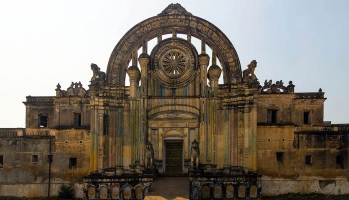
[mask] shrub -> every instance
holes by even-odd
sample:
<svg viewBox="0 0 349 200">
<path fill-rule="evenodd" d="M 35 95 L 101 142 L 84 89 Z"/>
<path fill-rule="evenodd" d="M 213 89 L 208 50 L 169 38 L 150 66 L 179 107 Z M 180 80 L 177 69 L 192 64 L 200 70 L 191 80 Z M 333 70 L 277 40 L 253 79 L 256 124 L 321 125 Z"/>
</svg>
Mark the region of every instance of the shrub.
<svg viewBox="0 0 349 200">
<path fill-rule="evenodd" d="M 62 199 L 73 199 L 73 188 L 71 184 L 64 184 L 60 186 L 58 193 L 58 197 Z"/>
</svg>

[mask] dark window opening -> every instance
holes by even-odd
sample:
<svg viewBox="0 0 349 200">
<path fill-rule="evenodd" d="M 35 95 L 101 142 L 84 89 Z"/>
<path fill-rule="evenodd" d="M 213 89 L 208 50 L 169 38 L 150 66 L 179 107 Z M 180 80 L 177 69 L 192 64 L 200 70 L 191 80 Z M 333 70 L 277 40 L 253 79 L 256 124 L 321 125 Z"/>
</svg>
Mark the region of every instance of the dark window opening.
<svg viewBox="0 0 349 200">
<path fill-rule="evenodd" d="M 69 168 L 76 168 L 77 164 L 77 159 L 75 158 L 70 158 L 69 161 Z"/>
<path fill-rule="evenodd" d="M 277 123 L 277 110 L 268 110 L 267 122 L 270 123 Z"/>
<path fill-rule="evenodd" d="M 343 166 L 343 157 L 341 155 L 337 155 L 336 158 L 336 167 L 341 169 L 345 168 Z"/>
<path fill-rule="evenodd" d="M 305 164 L 310 165 L 312 165 L 312 156 L 310 155 L 306 155 L 305 158 Z"/>
<path fill-rule="evenodd" d="M 0 155 L 0 168 L 3 168 L 3 155 Z"/>
<path fill-rule="evenodd" d="M 103 118 L 103 135 L 108 135 L 109 122 L 109 118 L 108 115 L 104 115 Z"/>
<path fill-rule="evenodd" d="M 52 163 L 53 161 L 53 155 L 51 154 L 49 155 L 47 155 L 47 162 L 48 162 Z"/>
<path fill-rule="evenodd" d="M 74 126 L 76 127 L 80 127 L 81 125 L 81 113 L 74 113 Z"/>
<path fill-rule="evenodd" d="M 283 152 L 276 152 L 276 158 L 278 162 L 283 162 Z"/>
<path fill-rule="evenodd" d="M 304 112 L 303 120 L 303 124 L 310 124 L 310 120 L 309 119 L 310 113 L 308 112 Z"/>
<path fill-rule="evenodd" d="M 38 155 L 32 155 L 32 161 L 33 163 L 37 163 L 38 161 Z"/>
<path fill-rule="evenodd" d="M 171 94 L 172 96 L 176 96 L 176 88 L 171 88 Z"/>
<path fill-rule="evenodd" d="M 39 127 L 41 128 L 48 127 L 48 116 L 44 115 L 40 115 L 42 116 L 39 116 Z"/>
</svg>

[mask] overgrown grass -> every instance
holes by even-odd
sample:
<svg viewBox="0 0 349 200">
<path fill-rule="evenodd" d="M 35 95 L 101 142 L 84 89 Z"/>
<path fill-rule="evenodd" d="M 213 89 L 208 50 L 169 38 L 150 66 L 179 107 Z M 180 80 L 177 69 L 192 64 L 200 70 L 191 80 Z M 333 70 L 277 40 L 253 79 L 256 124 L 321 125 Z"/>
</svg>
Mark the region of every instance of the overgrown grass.
<svg viewBox="0 0 349 200">
<path fill-rule="evenodd" d="M 74 194 L 73 191 L 74 193 L 73 186 L 70 184 L 64 184 L 60 186 L 58 193 L 58 197 L 64 199 L 72 199 L 74 198 Z"/>
</svg>

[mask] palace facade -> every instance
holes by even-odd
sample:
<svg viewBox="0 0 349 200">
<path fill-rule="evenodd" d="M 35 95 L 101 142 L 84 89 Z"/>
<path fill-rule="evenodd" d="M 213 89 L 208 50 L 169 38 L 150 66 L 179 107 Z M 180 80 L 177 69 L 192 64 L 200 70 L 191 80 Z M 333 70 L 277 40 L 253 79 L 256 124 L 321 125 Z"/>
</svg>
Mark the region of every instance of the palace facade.
<svg viewBox="0 0 349 200">
<path fill-rule="evenodd" d="M 85 89 L 80 82 L 73 83 L 64 91 L 58 83 L 55 96 L 28 96 L 24 103 L 26 107 L 26 127 L 15 129 L 0 129 L 0 194 L 29 197 L 53 195 L 61 183 L 68 182 L 75 183 L 76 195 L 80 197 L 84 196 L 83 178 L 92 173 L 101 172 L 105 169 L 116 169 L 128 174 L 150 168 L 163 175 L 179 175 L 188 174 L 195 164 L 220 171 L 234 166 L 262 175 L 262 195 L 270 195 L 292 192 L 349 193 L 346 171 L 348 171 L 348 125 L 335 125 L 323 121 L 325 96 L 322 90 L 306 93 L 297 93 L 292 82 L 266 80 L 262 82 L 254 72 L 258 62 L 254 60 L 242 69 L 237 52 L 227 36 L 213 24 L 188 12 L 178 4 L 171 4 L 158 15 L 142 21 L 129 30 L 118 43 L 112 52 L 105 72 L 95 64 L 91 64 L 92 75 L 89 87 Z M 195 140 L 198 144 L 199 153 L 193 156 L 192 145 Z M 200 49 L 193 45 L 192 38 L 198 39 L 201 43 Z M 158 42 L 152 49 L 148 48 L 148 42 L 154 39 Z M 129 78 L 129 86 L 125 86 L 127 74 Z M 217 81 L 222 77 L 223 83 Z"/>
</svg>

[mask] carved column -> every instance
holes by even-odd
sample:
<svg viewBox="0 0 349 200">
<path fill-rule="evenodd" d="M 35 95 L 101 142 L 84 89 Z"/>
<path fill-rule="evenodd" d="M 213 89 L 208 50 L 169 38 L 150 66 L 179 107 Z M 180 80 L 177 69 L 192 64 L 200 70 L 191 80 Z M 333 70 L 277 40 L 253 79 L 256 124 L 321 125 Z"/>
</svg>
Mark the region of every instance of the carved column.
<svg viewBox="0 0 349 200">
<path fill-rule="evenodd" d="M 104 167 L 103 164 L 105 163 L 104 156 L 104 148 L 105 148 L 103 144 L 104 143 L 103 132 L 103 123 L 104 111 L 103 107 L 99 107 L 97 113 L 97 120 L 96 125 L 97 123 L 98 142 L 98 171 L 101 172 Z"/>
<path fill-rule="evenodd" d="M 202 46 L 202 52 L 199 56 L 199 60 L 201 75 L 200 73 L 201 91 L 201 97 L 205 97 L 206 95 L 207 77 L 207 69 L 209 62 L 210 57 L 206 54 L 205 49 L 205 44 L 202 45 Z M 202 42 L 204 43 L 204 41 Z"/>
<path fill-rule="evenodd" d="M 204 163 L 211 162 L 211 151 L 212 149 L 210 145 L 210 141 L 208 141 L 209 134 L 207 130 L 208 129 L 207 116 L 208 114 L 206 94 L 207 82 L 207 69 L 210 57 L 206 54 L 205 47 L 206 44 L 204 40 L 202 40 L 201 53 L 198 58 L 200 66 L 200 97 L 201 95 L 200 102 L 200 136 L 201 140 L 199 142 L 200 148 L 204 154 L 204 155 L 201 152 L 201 156 L 204 156 L 199 159 Z"/>
<path fill-rule="evenodd" d="M 99 117 L 98 113 L 99 107 L 99 102 L 100 100 L 98 96 L 99 87 L 97 86 L 91 85 L 89 86 L 91 93 L 90 103 L 91 119 L 91 141 L 90 162 L 90 172 L 93 172 L 98 170 L 99 168 L 98 163 L 99 159 L 98 155 L 100 154 L 99 148 L 100 146 L 100 142 L 101 142 L 99 137 L 100 135 Z"/>
<path fill-rule="evenodd" d="M 139 82 L 140 72 L 137 66 L 133 65 L 128 68 L 127 72 L 129 76 L 130 84 L 130 97 L 133 98 L 137 97 L 138 90 L 138 86 Z"/>
<path fill-rule="evenodd" d="M 148 82 L 147 78 L 148 74 L 148 66 L 150 58 L 150 57 L 147 53 L 147 42 L 145 41 L 144 40 L 142 52 L 138 59 L 141 69 L 141 97 L 142 95 L 141 104 L 141 111 L 140 109 L 141 115 L 141 133 L 140 160 L 140 164 L 143 165 L 144 158 L 145 144 L 148 138 L 147 133 L 148 128 L 147 127 L 147 115 L 146 110 L 147 112 L 147 107 L 148 101 L 147 103 L 148 89 Z"/>
<path fill-rule="evenodd" d="M 148 69 L 148 65 L 150 58 L 150 56 L 146 53 L 142 53 L 139 57 L 139 59 L 138 59 L 141 69 L 141 94 L 144 98 L 145 97 L 148 95 L 147 86 L 147 81 Z"/>
</svg>

